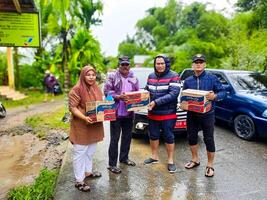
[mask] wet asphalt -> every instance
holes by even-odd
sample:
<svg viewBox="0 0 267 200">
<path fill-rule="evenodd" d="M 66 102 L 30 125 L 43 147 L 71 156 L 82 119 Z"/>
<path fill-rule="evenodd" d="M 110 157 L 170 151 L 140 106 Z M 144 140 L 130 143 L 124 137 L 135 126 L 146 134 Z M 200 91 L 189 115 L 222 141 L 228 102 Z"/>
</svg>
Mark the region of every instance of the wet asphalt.
<svg viewBox="0 0 267 200">
<path fill-rule="evenodd" d="M 215 128 L 216 153 L 215 162 L 215 176 L 211 178 L 204 177 L 206 162 L 205 146 L 200 132 L 199 136 L 201 165 L 193 170 L 184 169 L 184 165 L 191 157 L 186 137 L 176 137 L 175 160 L 178 169 L 175 174 L 170 174 L 167 169 L 167 157 L 164 143 L 162 142 L 159 149 L 160 164 L 143 165 L 143 161 L 150 156 L 150 152 L 149 141 L 145 138 L 132 139 L 130 158 L 136 162 L 137 166 L 133 167 L 120 164 L 117 165 L 122 169 L 122 173 L 118 175 L 112 173 L 107 170 L 108 161 L 109 129 L 109 124 L 105 122 L 105 137 L 104 141 L 98 144 L 97 151 L 94 157 L 94 169 L 102 173 L 102 177 L 97 179 L 87 179 L 86 181 L 91 187 L 91 192 L 85 193 L 77 190 L 74 186 L 74 179 L 71 156 L 72 145 L 69 146 L 63 162 L 55 191 L 55 200 L 83 200 L 116 199 L 120 200 L 143 199 L 167 200 L 171 199 L 180 200 L 267 200 L 267 139 L 261 139 L 251 142 L 242 140 L 235 136 L 233 132 L 226 125 L 221 124 Z"/>
</svg>

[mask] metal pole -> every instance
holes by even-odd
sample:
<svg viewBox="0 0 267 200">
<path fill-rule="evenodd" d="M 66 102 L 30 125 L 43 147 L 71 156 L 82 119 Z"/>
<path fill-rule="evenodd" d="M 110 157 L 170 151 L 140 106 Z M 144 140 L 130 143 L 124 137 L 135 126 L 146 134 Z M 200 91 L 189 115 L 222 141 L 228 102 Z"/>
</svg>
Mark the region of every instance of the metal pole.
<svg viewBox="0 0 267 200">
<path fill-rule="evenodd" d="M 11 47 L 7 47 L 7 55 L 8 71 L 8 83 L 10 88 L 15 89 L 14 78 L 14 69 L 13 62 L 12 49 Z"/>
</svg>

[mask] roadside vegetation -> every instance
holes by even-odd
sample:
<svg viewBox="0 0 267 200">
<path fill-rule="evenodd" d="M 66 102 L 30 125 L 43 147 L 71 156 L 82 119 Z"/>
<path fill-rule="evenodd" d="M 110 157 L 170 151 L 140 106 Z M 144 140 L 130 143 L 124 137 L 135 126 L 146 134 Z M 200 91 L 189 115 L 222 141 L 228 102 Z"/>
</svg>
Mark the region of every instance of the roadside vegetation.
<svg viewBox="0 0 267 200">
<path fill-rule="evenodd" d="M 31 185 L 25 186 L 21 186 L 17 188 L 15 188 L 9 191 L 8 196 L 8 200 L 52 200 L 53 198 L 53 194 L 57 179 L 59 171 L 57 170 L 53 170 L 43 169 L 35 180 L 35 182 Z"/>
<path fill-rule="evenodd" d="M 66 131 L 68 131 L 69 127 L 69 124 L 61 121 L 66 111 L 65 107 L 60 109 L 52 112 L 46 113 L 36 115 L 26 118 L 25 123 L 30 126 L 34 129 L 34 133 L 41 139 L 44 139 L 48 130 L 54 129 L 58 129 Z"/>
<path fill-rule="evenodd" d="M 22 106 L 28 107 L 30 105 L 43 102 L 45 98 L 45 94 L 44 92 L 36 91 L 25 90 L 21 90 L 21 92 L 28 96 L 27 97 L 27 98 L 20 100 L 14 101 L 10 100 L 6 100 L 6 99 L 0 97 L 0 100 L 6 108 L 11 108 L 15 107 Z M 63 99 L 64 97 L 64 95 L 57 95 L 59 96 L 55 96 L 54 99 L 55 100 Z M 51 99 L 53 98 L 49 95 L 47 99 L 49 101 L 53 100 Z"/>
</svg>

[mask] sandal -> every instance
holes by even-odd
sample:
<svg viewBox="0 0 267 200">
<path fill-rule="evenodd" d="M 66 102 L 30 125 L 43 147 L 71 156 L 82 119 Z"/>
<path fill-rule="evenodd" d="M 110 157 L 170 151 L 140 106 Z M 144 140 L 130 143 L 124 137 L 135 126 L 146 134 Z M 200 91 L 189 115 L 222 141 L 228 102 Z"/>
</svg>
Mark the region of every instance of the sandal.
<svg viewBox="0 0 267 200">
<path fill-rule="evenodd" d="M 196 162 L 191 160 L 191 161 L 188 162 L 185 166 L 186 169 L 192 169 L 200 165 L 200 162 Z"/>
<path fill-rule="evenodd" d="M 89 175 L 85 176 L 85 178 L 98 178 L 102 176 L 102 174 L 100 172 L 96 171 L 94 172 L 93 172 Z"/>
<path fill-rule="evenodd" d="M 113 173 L 118 174 L 122 173 L 121 172 L 121 171 L 118 167 L 114 166 L 109 166 L 107 169 Z"/>
<path fill-rule="evenodd" d="M 214 175 L 214 168 L 212 167 L 206 166 L 206 170 L 205 175 L 207 177 L 213 177 Z M 210 174 L 209 176 L 211 170 L 212 172 L 211 176 Z"/>
<path fill-rule="evenodd" d="M 120 162 L 129 166 L 136 166 L 136 163 L 129 159 L 128 159 L 124 161 L 122 161 Z"/>
<path fill-rule="evenodd" d="M 89 192 L 90 190 L 90 186 L 85 183 L 76 183 L 75 186 L 77 189 L 83 192 Z"/>
<path fill-rule="evenodd" d="M 186 169 L 192 169 L 200 165 L 200 162 L 196 162 L 191 160 L 191 161 L 188 162 L 185 166 Z"/>
</svg>

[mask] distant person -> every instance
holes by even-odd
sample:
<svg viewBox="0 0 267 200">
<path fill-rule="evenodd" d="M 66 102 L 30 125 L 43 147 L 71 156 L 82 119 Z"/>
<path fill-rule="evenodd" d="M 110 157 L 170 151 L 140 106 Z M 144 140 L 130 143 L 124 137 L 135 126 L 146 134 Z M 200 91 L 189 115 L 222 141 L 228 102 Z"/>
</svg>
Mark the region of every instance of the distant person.
<svg viewBox="0 0 267 200">
<path fill-rule="evenodd" d="M 102 100 L 102 93 L 100 89 L 96 83 L 96 70 L 91 66 L 87 64 L 82 70 L 77 84 L 73 87 L 69 93 L 69 109 L 72 114 L 70 126 L 70 140 L 73 145 L 73 165 L 75 178 L 76 180 L 75 187 L 80 190 L 86 192 L 90 191 L 90 186 L 83 180 L 87 177 L 100 177 L 101 173 L 92 171 L 92 165 L 93 155 L 96 150 L 97 143 L 103 140 L 104 136 L 104 131 L 102 122 L 93 123 L 92 119 L 85 115 L 86 110 L 86 102 L 93 101 Z"/>
<path fill-rule="evenodd" d="M 159 142 L 161 130 L 163 132 L 163 136 L 165 140 L 166 147 L 168 158 L 168 163 L 167 168 L 170 173 L 176 172 L 176 166 L 173 159 L 174 153 L 174 148 L 175 144 L 173 131 L 177 118 L 176 114 L 177 108 L 177 99 L 179 94 L 180 88 L 178 84 L 179 79 L 178 74 L 170 70 L 170 60 L 166 56 L 162 55 L 157 55 L 154 60 L 154 72 L 149 75 L 148 77 L 146 89 L 150 92 L 150 98 L 151 102 L 148 106 L 149 129 L 149 133 L 150 145 L 152 153 L 151 157 L 145 160 L 144 163 L 145 165 L 157 163 L 159 162 L 158 151 Z"/>
<path fill-rule="evenodd" d="M 119 158 L 119 162 L 130 166 L 136 166 L 135 162 L 129 159 L 129 154 L 132 135 L 133 117 L 133 112 L 127 112 L 126 107 L 125 101 L 127 101 L 127 97 L 124 93 L 128 92 L 137 91 L 139 90 L 139 84 L 138 80 L 130 69 L 130 61 L 127 55 L 119 58 L 118 68 L 117 71 L 109 75 L 106 82 L 104 86 L 104 92 L 105 96 L 112 96 L 115 101 L 116 107 L 116 111 L 117 121 L 110 121 L 110 142 L 108 154 L 109 156 L 109 165 L 108 169 L 113 173 L 117 174 L 121 173 L 121 169 L 117 167 L 118 155 L 118 147 L 120 136 L 121 138 L 120 151 Z"/>
<path fill-rule="evenodd" d="M 192 57 L 192 68 L 195 74 L 185 79 L 183 87 L 183 90 L 188 89 L 193 89 L 209 91 L 211 92 L 205 97 L 212 102 L 212 109 L 206 113 L 198 113 L 190 111 L 187 112 L 187 130 L 188 140 L 190 147 L 192 158 L 185 166 L 186 169 L 191 169 L 196 167 L 200 165 L 200 159 L 198 153 L 199 146 L 198 143 L 198 132 L 200 128 L 203 132 L 204 142 L 206 146 L 207 156 L 208 159 L 205 171 L 205 176 L 210 177 L 214 177 L 214 170 L 213 166 L 215 153 L 214 130 L 215 116 L 214 107 L 215 109 L 215 101 L 219 101 L 225 98 L 226 94 L 221 83 L 216 76 L 209 73 L 205 71 L 206 63 L 206 57 L 202 54 L 198 54 Z"/>
<path fill-rule="evenodd" d="M 48 95 L 51 95 L 51 101 L 54 101 L 54 87 L 57 83 L 57 81 L 54 75 L 48 70 L 46 70 L 45 73 L 44 81 L 45 89 L 45 97 L 44 101 L 46 102 L 48 99 Z"/>
</svg>

